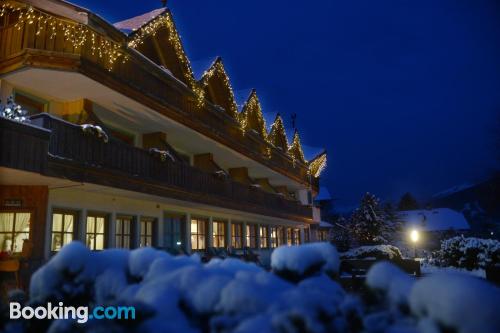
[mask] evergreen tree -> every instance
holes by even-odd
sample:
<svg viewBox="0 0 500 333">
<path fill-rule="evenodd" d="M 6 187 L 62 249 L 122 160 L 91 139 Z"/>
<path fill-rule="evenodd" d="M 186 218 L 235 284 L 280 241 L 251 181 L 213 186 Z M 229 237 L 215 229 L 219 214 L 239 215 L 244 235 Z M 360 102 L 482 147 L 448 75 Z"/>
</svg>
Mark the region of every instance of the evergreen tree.
<svg viewBox="0 0 500 333">
<path fill-rule="evenodd" d="M 415 210 L 419 208 L 419 206 L 417 200 L 413 197 L 411 193 L 407 192 L 401 198 L 398 205 L 398 210 L 402 211 L 411 210 Z"/>
<path fill-rule="evenodd" d="M 0 102 L 0 116 L 9 119 L 21 122 L 29 122 L 29 118 L 27 118 L 27 111 L 23 110 L 21 106 L 15 103 L 12 96 L 10 96 L 7 101 L 6 105 L 4 106 L 1 105 L 1 99 Z"/>
<path fill-rule="evenodd" d="M 384 209 L 379 204 L 379 200 L 373 195 L 369 193 L 366 193 L 361 200 L 360 207 L 355 210 L 351 216 L 348 226 L 355 241 L 360 245 L 374 245 L 387 243 L 392 237 L 396 229 L 396 225 L 394 221 L 391 220 Z"/>
</svg>

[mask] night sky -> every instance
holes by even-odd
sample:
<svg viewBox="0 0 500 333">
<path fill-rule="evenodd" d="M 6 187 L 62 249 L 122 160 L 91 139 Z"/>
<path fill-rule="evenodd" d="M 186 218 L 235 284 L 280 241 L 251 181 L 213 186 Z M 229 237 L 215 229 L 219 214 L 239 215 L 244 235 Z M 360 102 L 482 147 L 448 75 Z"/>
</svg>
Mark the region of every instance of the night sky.
<svg viewBox="0 0 500 333">
<path fill-rule="evenodd" d="M 172 11 L 188 55 L 192 61 L 204 60 L 218 55 L 222 56 L 235 90 L 256 88 L 265 112 L 280 112 L 290 128 L 290 115 L 295 112 L 303 144 L 324 147 L 329 151 L 329 165 L 321 180 L 336 199 L 338 207 L 346 207 L 356 204 L 362 194 L 368 190 L 385 200 L 394 200 L 408 190 L 422 199 L 447 188 L 486 177 L 494 166 L 493 123 L 500 113 L 500 0 L 429 0 L 411 1 L 365 0 L 351 1 L 331 0 L 309 1 L 283 0 L 169 0 L 168 5 Z M 92 10 L 113 23 L 160 7 L 160 0 L 133 1 L 113 0 L 72 0 L 76 3 Z"/>
</svg>

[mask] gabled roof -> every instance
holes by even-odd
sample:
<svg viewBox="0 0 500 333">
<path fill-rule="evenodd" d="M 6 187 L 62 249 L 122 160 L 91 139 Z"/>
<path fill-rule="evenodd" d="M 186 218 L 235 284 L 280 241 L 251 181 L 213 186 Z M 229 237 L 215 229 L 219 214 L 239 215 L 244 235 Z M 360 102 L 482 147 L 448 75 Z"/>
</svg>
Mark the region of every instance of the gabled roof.
<svg viewBox="0 0 500 333">
<path fill-rule="evenodd" d="M 204 71 L 199 82 L 204 92 L 204 96 L 213 103 L 223 108 L 226 113 L 233 118 L 237 118 L 238 114 L 238 110 L 233 91 L 230 81 L 225 69 L 221 58 L 218 56 L 208 69 Z"/>
<path fill-rule="evenodd" d="M 304 163 L 306 162 L 305 159 L 303 150 L 301 144 L 299 135 L 297 130 L 295 130 L 293 139 L 292 143 L 289 147 L 288 152 L 293 159 L 301 162 Z"/>
<path fill-rule="evenodd" d="M 444 231 L 452 229 L 453 230 L 466 230 L 471 229 L 463 214 L 448 208 L 436 208 L 438 209 L 426 210 L 416 210 L 399 212 L 399 216 L 405 225 L 406 229 L 410 229 L 414 228 L 423 231 Z"/>
<path fill-rule="evenodd" d="M 161 8 L 114 24 L 115 27 L 124 31 L 129 31 L 128 36 L 128 47 L 136 49 L 151 60 L 155 62 L 160 66 L 164 66 L 168 69 L 179 79 L 183 81 L 192 89 L 196 92 L 199 90 L 191 68 L 190 62 L 186 54 L 176 27 L 169 9 Z M 174 56 L 172 61 L 172 52 Z"/>
<path fill-rule="evenodd" d="M 127 35 L 137 30 L 141 27 L 166 11 L 166 8 L 162 7 L 154 10 L 150 12 L 145 13 L 113 24 L 116 28 L 127 34 Z"/>
<path fill-rule="evenodd" d="M 267 136 L 265 120 L 263 116 L 262 111 L 261 105 L 257 96 L 255 89 L 253 89 L 245 104 L 243 106 L 242 111 L 238 114 L 238 118 L 244 131 L 254 131 L 263 138 L 265 139 Z"/>
<path fill-rule="evenodd" d="M 309 160 L 308 161 L 308 166 L 309 174 L 316 178 L 320 177 L 321 174 L 326 167 L 327 163 L 327 155 L 326 150 L 324 150 L 318 155 L 313 159 Z"/>
<path fill-rule="evenodd" d="M 276 147 L 282 149 L 283 152 L 287 152 L 289 145 L 285 130 L 283 121 L 279 113 L 275 117 L 274 122 L 273 120 L 270 131 L 268 137 L 268 141 Z"/>
</svg>

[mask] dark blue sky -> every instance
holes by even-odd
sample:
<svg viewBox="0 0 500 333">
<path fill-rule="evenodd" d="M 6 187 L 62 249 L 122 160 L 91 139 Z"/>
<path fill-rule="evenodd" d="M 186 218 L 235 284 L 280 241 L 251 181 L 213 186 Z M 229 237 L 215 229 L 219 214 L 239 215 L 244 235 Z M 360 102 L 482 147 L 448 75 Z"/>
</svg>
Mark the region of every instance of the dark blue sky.
<svg viewBox="0 0 500 333">
<path fill-rule="evenodd" d="M 445 188 L 482 178 L 490 172 L 494 162 L 492 124 L 500 111 L 500 2 L 496 0 L 425 0 L 415 1 L 363 0 L 351 1 L 331 0 L 309 1 L 283 0 L 168 0 L 189 57 L 194 61 L 219 55 L 223 58 L 235 90 L 256 88 L 266 112 L 280 111 L 288 124 L 290 114 L 297 112 L 297 123 L 305 145 L 327 147 L 329 154 L 329 166 L 322 179 L 341 207 L 355 204 L 363 192 L 370 191 L 385 199 L 393 199 L 410 190 L 422 199 Z M 138 15 L 160 6 L 160 1 L 74 0 L 79 4 L 92 10 L 112 22 Z"/>
</svg>

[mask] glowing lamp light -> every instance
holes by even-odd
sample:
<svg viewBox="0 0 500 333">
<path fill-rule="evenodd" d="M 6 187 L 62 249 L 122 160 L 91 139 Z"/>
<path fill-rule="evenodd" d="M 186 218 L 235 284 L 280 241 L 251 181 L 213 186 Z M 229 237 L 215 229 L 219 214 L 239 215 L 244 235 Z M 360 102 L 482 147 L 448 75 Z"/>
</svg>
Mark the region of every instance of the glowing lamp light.
<svg viewBox="0 0 500 333">
<path fill-rule="evenodd" d="M 420 235 L 418 231 L 414 229 L 410 233 L 410 238 L 413 243 L 415 243 L 419 241 Z"/>
</svg>

